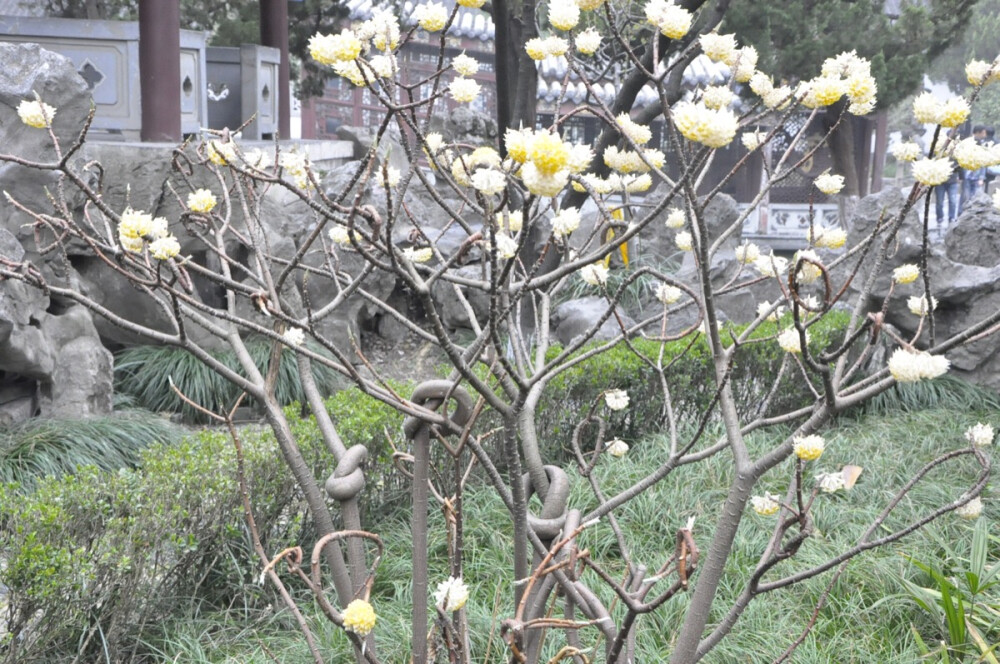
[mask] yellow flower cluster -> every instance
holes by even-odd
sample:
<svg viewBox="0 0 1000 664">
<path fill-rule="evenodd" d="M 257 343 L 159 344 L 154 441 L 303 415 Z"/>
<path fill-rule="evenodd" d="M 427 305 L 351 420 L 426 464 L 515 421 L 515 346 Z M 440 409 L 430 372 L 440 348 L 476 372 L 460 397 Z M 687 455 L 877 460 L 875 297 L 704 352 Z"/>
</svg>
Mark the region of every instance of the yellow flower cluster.
<svg viewBox="0 0 1000 664">
<path fill-rule="evenodd" d="M 525 43 L 525 49 L 530 58 L 537 61 L 541 61 L 548 57 L 558 57 L 566 54 L 569 49 L 569 42 L 565 39 L 555 36 L 551 36 L 546 38 L 532 38 Z"/>
<path fill-rule="evenodd" d="M 675 286 L 665 283 L 661 283 L 657 288 L 655 292 L 655 296 L 659 301 L 665 305 L 668 305 L 676 303 L 682 295 L 682 290 Z"/>
<path fill-rule="evenodd" d="M 795 438 L 793 448 L 795 453 L 798 458 L 804 461 L 813 461 L 819 459 L 822 455 L 825 449 L 825 441 L 823 437 L 814 434 Z"/>
<path fill-rule="evenodd" d="M 918 122 L 925 124 L 939 124 L 944 127 L 951 128 L 956 127 L 966 121 L 970 113 L 969 103 L 963 97 L 953 97 L 945 102 L 941 102 L 929 91 L 916 97 L 913 103 L 914 116 Z"/>
<path fill-rule="evenodd" d="M 612 456 L 616 458 L 620 458 L 625 456 L 629 449 L 629 445 L 622 440 L 617 438 L 606 442 L 605 447 L 606 451 Z"/>
<path fill-rule="evenodd" d="M 1000 164 L 1000 146 L 995 144 L 985 145 L 980 144 L 971 136 L 957 143 L 954 147 L 952 155 L 961 168 L 972 171 Z"/>
<path fill-rule="evenodd" d="M 652 187 L 652 177 L 647 173 L 639 175 L 611 173 L 605 179 L 592 173 L 581 175 L 580 182 L 574 180 L 572 184 L 573 190 L 581 193 L 587 191 L 587 186 L 598 195 L 606 195 L 626 191 L 630 193 L 639 193 L 647 191 Z"/>
<path fill-rule="evenodd" d="M 351 601 L 343 611 L 343 625 L 345 630 L 353 632 L 362 637 L 366 636 L 373 630 L 376 623 L 377 617 L 370 603 L 361 599 L 356 599 Z"/>
<path fill-rule="evenodd" d="M 414 10 L 413 16 L 417 21 L 419 26 L 428 32 L 434 32 L 442 30 L 448 22 L 448 11 L 442 3 L 430 2 L 419 6 Z"/>
<path fill-rule="evenodd" d="M 744 132 L 741 136 L 741 142 L 748 151 L 752 151 L 763 145 L 766 138 L 766 134 L 758 130 L 750 132 Z"/>
<path fill-rule="evenodd" d="M 133 253 L 141 253 L 145 242 L 149 242 L 149 248 L 152 256 L 158 260 L 166 260 L 175 256 L 180 252 L 180 245 L 176 237 L 169 234 L 167 220 L 162 217 L 153 218 L 151 214 L 128 207 L 121 215 L 118 228 L 119 240 L 124 249 Z"/>
<path fill-rule="evenodd" d="M 905 264 L 898 267 L 893 270 L 893 280 L 898 284 L 907 284 L 915 282 L 919 278 L 920 272 L 919 267 L 914 264 Z"/>
<path fill-rule="evenodd" d="M 579 228 L 581 221 L 580 212 L 578 208 L 566 208 L 559 211 L 552 220 L 552 233 L 558 238 L 564 238 Z"/>
<path fill-rule="evenodd" d="M 686 231 L 680 231 L 675 236 L 675 245 L 682 251 L 691 251 L 693 248 L 693 239 L 691 233 Z"/>
<path fill-rule="evenodd" d="M 720 62 L 732 67 L 736 60 L 738 45 L 734 34 L 721 35 L 716 32 L 710 32 L 700 36 L 699 43 L 705 55 L 714 62 Z"/>
<path fill-rule="evenodd" d="M 388 52 L 398 47 L 400 36 L 400 28 L 398 19 L 389 9 L 379 8 L 373 11 L 371 18 L 358 25 L 353 29 L 343 29 L 340 34 L 326 35 L 320 33 L 310 37 L 309 48 L 311 57 L 318 62 L 332 67 L 335 73 L 347 79 L 353 84 L 360 87 L 366 85 L 368 79 L 392 76 L 396 70 L 395 57 L 390 53 L 374 56 L 368 61 L 363 60 L 362 55 L 368 53 L 370 49 Z M 364 63 L 364 71 L 359 63 Z"/>
<path fill-rule="evenodd" d="M 822 274 L 822 270 L 814 263 L 821 263 L 819 256 L 813 250 L 802 250 L 795 253 L 794 258 L 799 266 L 799 271 L 795 278 L 802 284 L 810 284 L 816 281 Z"/>
<path fill-rule="evenodd" d="M 362 52 L 362 43 L 355 33 L 348 29 L 344 29 L 339 35 L 329 35 L 317 34 L 311 37 L 308 44 L 311 57 L 319 63 L 327 65 L 333 65 L 339 62 L 355 60 Z"/>
<path fill-rule="evenodd" d="M 953 169 L 951 161 L 946 157 L 931 159 L 927 158 L 913 162 L 912 170 L 914 178 L 923 185 L 930 186 L 940 185 L 948 180 Z"/>
<path fill-rule="evenodd" d="M 728 109 L 712 110 L 703 103 L 682 101 L 675 105 L 671 111 L 675 125 L 682 135 L 689 140 L 700 143 L 712 148 L 720 148 L 729 144 L 735 136 L 738 126 L 738 120 L 735 114 Z"/>
<path fill-rule="evenodd" d="M 645 14 L 648 22 L 656 26 L 664 36 L 673 39 L 679 39 L 687 34 L 691 27 L 693 17 L 691 12 L 669 0 L 649 0 L 645 6 Z"/>
<path fill-rule="evenodd" d="M 609 269 L 602 261 L 584 266 L 579 271 L 580 277 L 587 284 L 593 286 L 602 285 L 606 283 L 609 273 Z"/>
<path fill-rule="evenodd" d="M 485 146 L 477 148 L 468 154 L 457 157 L 451 164 L 451 173 L 456 182 L 463 186 L 470 186 L 474 183 L 472 179 L 480 169 L 498 169 L 501 165 L 500 155 L 496 150 L 490 147 Z"/>
<path fill-rule="evenodd" d="M 510 158 L 515 162 L 522 165 L 518 174 L 528 191 L 536 195 L 552 197 L 558 195 L 568 183 L 570 174 L 581 174 L 589 165 L 592 159 L 592 152 L 588 146 L 567 144 L 556 134 L 549 131 L 534 131 L 530 129 L 509 130 L 505 136 L 505 144 Z"/>
<path fill-rule="evenodd" d="M 581 14 L 580 7 L 572 0 L 564 0 L 556 2 L 549 2 L 548 17 L 550 25 L 558 30 L 565 31 L 571 30 L 576 27 L 580 20 Z"/>
<path fill-rule="evenodd" d="M 735 257 L 738 262 L 748 265 L 756 262 L 760 256 L 760 249 L 756 244 L 748 242 L 735 248 Z"/>
<path fill-rule="evenodd" d="M 815 233 L 815 237 L 813 237 L 813 232 L 807 229 L 807 239 L 811 241 L 816 247 L 831 250 L 839 249 L 845 245 L 847 240 L 847 234 L 845 230 L 840 228 L 825 228 L 818 226 L 814 229 Z"/>
<path fill-rule="evenodd" d="M 453 67 L 461 76 L 470 77 L 476 74 L 480 68 L 480 64 L 476 59 L 469 56 L 463 53 L 453 58 L 452 65 Z"/>
<path fill-rule="evenodd" d="M 907 299 L 907 305 L 910 312 L 914 315 L 922 317 L 928 315 L 928 308 L 926 295 L 922 295 L 918 296 L 912 296 Z M 931 301 L 930 310 L 932 311 L 936 310 L 938 303 L 937 298 L 931 296 Z"/>
<path fill-rule="evenodd" d="M 769 492 L 765 492 L 764 496 L 753 496 L 751 499 L 751 506 L 758 515 L 765 516 L 771 516 L 777 513 L 780 508 L 780 497 Z"/>
<path fill-rule="evenodd" d="M 584 55 L 593 55 L 600 47 L 602 38 L 599 32 L 592 26 L 575 36 L 575 45 L 578 52 Z"/>
<path fill-rule="evenodd" d="M 770 109 L 774 109 L 783 110 L 791 101 L 793 93 L 790 87 L 786 86 L 775 87 L 770 77 L 762 72 L 755 72 L 749 80 L 749 84 L 752 91 L 759 96 L 766 107 Z"/>
<path fill-rule="evenodd" d="M 202 188 L 190 193 L 187 198 L 187 206 L 191 211 L 199 213 L 208 213 L 212 211 L 217 204 L 217 200 L 210 190 Z"/>
<path fill-rule="evenodd" d="M 720 109 L 729 106 L 735 98 L 734 94 L 727 86 L 709 86 L 704 89 L 702 97 L 703 103 L 710 109 Z"/>
<path fill-rule="evenodd" d="M 991 63 L 981 60 L 974 60 L 968 63 L 965 69 L 968 81 L 971 85 L 978 86 L 1000 81 L 1000 55 Z"/>
<path fill-rule="evenodd" d="M 35 100 L 23 100 L 19 103 L 17 111 L 20 118 L 23 123 L 34 128 L 44 128 L 49 127 L 56 113 L 56 108 L 43 102 Z"/>
<path fill-rule="evenodd" d="M 225 165 L 234 162 L 236 158 L 235 144 L 231 141 L 224 142 L 216 140 L 210 140 L 206 146 L 206 153 L 211 163 L 218 165 Z"/>
<path fill-rule="evenodd" d="M 844 52 L 833 58 L 828 58 L 823 64 L 820 77 L 813 82 L 824 80 L 814 91 L 823 106 L 835 103 L 845 93 L 850 103 L 847 111 L 855 115 L 865 115 L 871 112 L 876 104 L 877 84 L 871 73 L 871 65 L 868 60 L 857 55 L 856 51 Z"/>
<path fill-rule="evenodd" d="M 296 186 L 301 189 L 307 189 L 313 186 L 308 176 L 310 164 L 307 155 L 293 151 L 282 152 L 279 158 L 279 165 L 290 175 L 294 178 Z"/>
</svg>

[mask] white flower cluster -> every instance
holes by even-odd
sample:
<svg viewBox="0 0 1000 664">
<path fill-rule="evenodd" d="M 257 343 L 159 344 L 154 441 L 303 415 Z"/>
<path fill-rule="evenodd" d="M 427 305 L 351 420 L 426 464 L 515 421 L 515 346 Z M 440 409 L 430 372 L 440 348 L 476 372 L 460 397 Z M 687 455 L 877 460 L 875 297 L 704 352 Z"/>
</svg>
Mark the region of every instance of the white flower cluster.
<svg viewBox="0 0 1000 664">
<path fill-rule="evenodd" d="M 846 95 L 849 102 L 848 112 L 855 115 L 865 115 L 871 112 L 876 104 L 877 84 L 871 73 L 871 64 L 868 60 L 857 55 L 855 51 L 841 53 L 833 58 L 828 58 L 823 64 L 820 76 L 802 84 L 796 94 L 806 108 L 814 108 L 831 105 Z"/>
<path fill-rule="evenodd" d="M 465 606 L 469 598 L 469 591 L 468 587 L 460 577 L 449 576 L 447 580 L 440 583 L 437 588 L 435 594 L 435 604 L 444 611 L 449 613 L 459 610 Z"/>
<path fill-rule="evenodd" d="M 843 175 L 832 174 L 827 172 L 822 174 L 815 179 L 814 184 L 823 194 L 831 195 L 839 193 L 843 188 L 845 184 L 845 179 Z"/>
<path fill-rule="evenodd" d="M 846 489 L 846 484 L 843 473 L 826 473 L 818 474 L 815 479 L 820 490 L 826 493 L 833 493 Z"/>
<path fill-rule="evenodd" d="M 780 497 L 769 492 L 765 492 L 763 496 L 755 496 L 751 497 L 751 505 L 755 512 L 762 516 L 771 516 L 777 513 L 780 508 Z"/>
<path fill-rule="evenodd" d="M 980 448 L 986 447 L 992 445 L 995 433 L 991 424 L 978 423 L 967 430 L 964 435 L 966 440 L 975 447 Z"/>
<path fill-rule="evenodd" d="M 606 442 L 605 447 L 606 451 L 611 455 L 617 458 L 621 458 L 629 451 L 629 445 L 622 440 L 616 438 L 616 439 Z"/>
<path fill-rule="evenodd" d="M 610 410 L 617 411 L 627 408 L 629 404 L 629 396 L 625 390 L 617 389 L 613 389 L 611 390 L 607 390 L 604 395 L 606 404 Z"/>
<path fill-rule="evenodd" d="M 734 138 L 739 126 L 736 114 L 727 108 L 711 109 L 703 102 L 680 101 L 671 110 L 673 122 L 680 133 L 688 140 L 713 148 L 722 148 L 729 144 Z"/>
<path fill-rule="evenodd" d="M 994 82 L 1000 82 L 1000 56 L 998 56 L 992 63 L 982 60 L 973 60 L 968 63 L 965 70 L 968 82 L 974 86 L 979 86 L 988 84 Z"/>
<path fill-rule="evenodd" d="M 606 283 L 608 277 L 609 271 L 608 267 L 602 262 L 598 262 L 583 266 L 579 272 L 581 279 L 586 283 L 593 286 L 602 285 Z"/>
<path fill-rule="evenodd" d="M 928 313 L 928 309 L 926 295 L 922 295 L 918 296 L 911 296 L 907 301 L 908 309 L 913 315 L 920 316 L 926 316 Z M 931 296 L 930 312 L 936 310 L 938 304 L 938 300 L 935 297 Z"/>
<path fill-rule="evenodd" d="M 981 498 L 977 496 L 965 504 L 955 509 L 955 514 L 961 518 L 967 520 L 974 520 L 978 519 L 982 512 L 983 508 L 983 504 Z"/>
<path fill-rule="evenodd" d="M 56 108 L 46 103 L 35 100 L 23 100 L 19 103 L 17 111 L 20 118 L 23 123 L 34 128 L 42 129 L 50 126 L 56 112 Z"/>
<path fill-rule="evenodd" d="M 942 375 L 948 371 L 950 364 L 947 358 L 942 355 L 931 355 L 927 352 L 910 350 L 898 348 L 889 359 L 888 366 L 890 373 L 897 382 L 904 383 L 936 378 Z"/>
<path fill-rule="evenodd" d="M 915 142 L 909 142 L 904 142 L 896 143 L 890 148 L 890 152 L 894 158 L 900 161 L 909 162 L 917 160 L 922 154 L 922 148 Z"/>
<path fill-rule="evenodd" d="M 687 34 L 691 27 L 693 16 L 689 11 L 669 0 L 649 0 L 645 6 L 645 14 L 648 22 L 657 27 L 663 35 L 671 39 L 679 39 Z"/>
<path fill-rule="evenodd" d="M 786 352 L 793 354 L 801 354 L 802 350 L 800 336 L 798 330 L 794 328 L 790 328 L 781 332 L 778 336 L 777 340 L 780 347 Z M 806 342 L 808 343 L 810 339 L 808 331 L 805 332 Z"/>
<path fill-rule="evenodd" d="M 665 305 L 668 305 L 676 303 L 682 295 L 682 290 L 679 288 L 666 283 L 660 283 L 655 292 L 655 298 Z"/>
</svg>

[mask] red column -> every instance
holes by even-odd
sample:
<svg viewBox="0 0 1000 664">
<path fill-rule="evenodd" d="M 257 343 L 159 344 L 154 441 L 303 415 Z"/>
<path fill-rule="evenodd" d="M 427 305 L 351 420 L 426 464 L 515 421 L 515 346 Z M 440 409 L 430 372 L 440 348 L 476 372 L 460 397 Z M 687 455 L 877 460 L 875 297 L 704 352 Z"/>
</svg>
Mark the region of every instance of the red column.
<svg viewBox="0 0 1000 664">
<path fill-rule="evenodd" d="M 141 109 L 141 140 L 176 142 L 181 140 L 180 36 L 179 0 L 139 0 L 139 54 Z"/>
<path fill-rule="evenodd" d="M 290 108 L 289 91 L 290 75 L 287 0 L 260 0 L 260 13 L 261 41 L 262 45 L 278 48 L 281 53 L 281 61 L 279 69 L 279 106 L 278 131 L 280 139 L 290 139 Z"/>
</svg>

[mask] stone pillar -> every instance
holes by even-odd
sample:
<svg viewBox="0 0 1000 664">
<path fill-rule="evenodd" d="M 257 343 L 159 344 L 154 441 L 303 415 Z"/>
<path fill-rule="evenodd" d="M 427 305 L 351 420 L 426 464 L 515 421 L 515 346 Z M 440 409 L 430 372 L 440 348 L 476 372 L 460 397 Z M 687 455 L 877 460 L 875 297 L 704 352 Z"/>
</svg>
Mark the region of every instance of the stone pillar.
<svg viewBox="0 0 1000 664">
<path fill-rule="evenodd" d="M 260 13 L 261 41 L 262 45 L 278 48 L 281 53 L 281 60 L 279 70 L 279 106 L 278 131 L 280 139 L 290 139 L 290 102 L 289 95 L 290 75 L 287 0 L 260 0 Z"/>
<path fill-rule="evenodd" d="M 181 138 L 180 29 L 179 0 L 139 0 L 139 57 L 142 125 L 141 140 L 145 142 L 179 142 Z"/>
</svg>

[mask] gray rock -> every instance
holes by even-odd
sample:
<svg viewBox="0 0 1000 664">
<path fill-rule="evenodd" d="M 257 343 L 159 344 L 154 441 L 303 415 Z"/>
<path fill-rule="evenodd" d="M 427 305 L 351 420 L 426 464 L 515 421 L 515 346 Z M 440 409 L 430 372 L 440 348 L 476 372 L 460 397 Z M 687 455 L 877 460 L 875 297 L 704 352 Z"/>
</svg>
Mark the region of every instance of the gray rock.
<svg viewBox="0 0 1000 664">
<path fill-rule="evenodd" d="M 957 263 L 987 267 L 992 267 L 1000 263 L 1000 211 L 997 211 L 989 197 L 983 195 L 975 198 L 967 203 L 960 216 L 947 232 L 945 239 L 946 256 Z"/>
<path fill-rule="evenodd" d="M 608 310 L 608 304 L 602 297 L 591 296 L 564 302 L 555 307 L 551 317 L 551 327 L 553 335 L 558 342 L 564 345 L 572 344 L 589 331 Z M 601 325 L 591 340 L 596 341 L 608 340 L 618 337 L 621 333 L 621 328 L 615 314 L 611 315 Z M 633 325 L 633 320 L 619 307 L 616 311 L 617 315 L 626 327 Z"/>
<path fill-rule="evenodd" d="M 43 387 L 42 409 L 45 413 L 54 417 L 81 417 L 111 413 L 112 408 L 113 380 L 113 355 L 102 346 L 96 335 L 92 337 L 81 337 L 74 339 L 61 348 L 57 357 L 51 383 Z"/>
<path fill-rule="evenodd" d="M 489 312 L 489 296 L 483 291 L 475 288 L 461 287 L 443 280 L 438 280 L 432 287 L 432 295 L 439 313 L 445 326 L 452 330 L 461 328 L 472 329 L 472 322 L 468 311 L 456 294 L 455 289 L 459 288 L 468 302 L 477 320 L 483 321 Z M 483 265 L 477 264 L 464 266 L 455 271 L 456 276 L 468 279 L 481 280 L 486 279 Z"/>
</svg>

